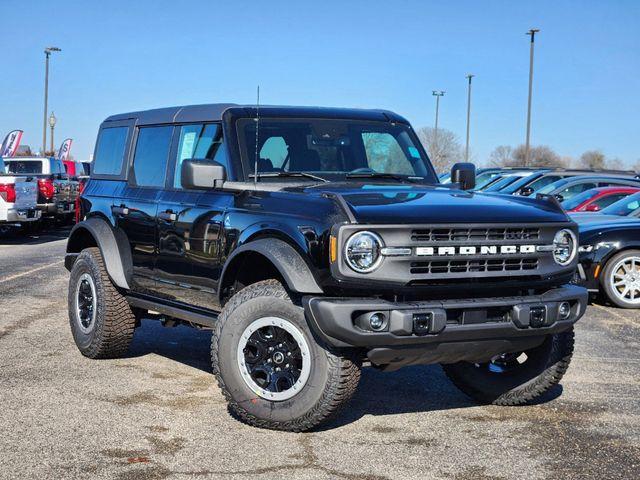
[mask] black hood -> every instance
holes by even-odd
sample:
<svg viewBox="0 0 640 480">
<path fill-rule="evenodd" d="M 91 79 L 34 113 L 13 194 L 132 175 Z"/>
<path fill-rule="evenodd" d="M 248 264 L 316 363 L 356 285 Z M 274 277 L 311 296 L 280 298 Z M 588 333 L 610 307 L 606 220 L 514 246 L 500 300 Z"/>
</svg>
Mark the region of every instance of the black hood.
<svg viewBox="0 0 640 480">
<path fill-rule="evenodd" d="M 550 201 L 538 200 L 532 198 L 470 192 L 434 186 L 372 184 L 346 182 L 302 188 L 307 194 L 334 194 L 342 197 L 358 222 L 383 224 L 406 223 L 418 224 L 439 223 L 531 223 L 565 222 L 569 220 L 564 211 L 557 205 Z"/>
</svg>

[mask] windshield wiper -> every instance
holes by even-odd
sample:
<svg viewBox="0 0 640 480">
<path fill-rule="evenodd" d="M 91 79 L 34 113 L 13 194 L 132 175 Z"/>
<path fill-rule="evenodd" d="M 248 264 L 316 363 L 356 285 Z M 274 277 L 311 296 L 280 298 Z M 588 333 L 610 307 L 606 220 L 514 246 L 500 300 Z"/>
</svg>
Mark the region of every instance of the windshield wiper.
<svg viewBox="0 0 640 480">
<path fill-rule="evenodd" d="M 327 183 L 330 181 L 325 178 L 312 174 L 305 172 L 290 172 L 282 171 L 280 172 L 265 172 L 263 173 L 259 172 L 257 176 L 259 178 L 295 177 L 302 177 Z M 255 175 L 254 174 L 250 174 L 249 177 L 254 179 Z"/>
<path fill-rule="evenodd" d="M 411 182 L 412 183 L 416 181 L 423 180 L 423 177 L 415 177 L 403 176 L 398 174 L 378 172 L 350 172 L 345 175 L 346 178 L 380 178 Z"/>
</svg>

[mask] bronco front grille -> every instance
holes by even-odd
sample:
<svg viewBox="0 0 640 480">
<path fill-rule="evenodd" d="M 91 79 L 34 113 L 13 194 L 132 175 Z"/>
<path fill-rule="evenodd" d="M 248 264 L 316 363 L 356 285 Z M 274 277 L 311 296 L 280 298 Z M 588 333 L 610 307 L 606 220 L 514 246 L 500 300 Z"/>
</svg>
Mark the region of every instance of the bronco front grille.
<svg viewBox="0 0 640 480">
<path fill-rule="evenodd" d="M 538 267 L 538 259 L 529 257 L 519 257 L 511 258 L 493 259 L 448 260 L 439 260 L 419 262 L 412 262 L 410 268 L 411 274 L 436 274 L 459 273 L 494 272 L 534 270 Z"/>
<path fill-rule="evenodd" d="M 416 229 L 412 230 L 411 235 L 411 240 L 415 242 L 457 242 L 480 241 L 498 241 L 521 240 L 537 240 L 540 236 L 540 228 L 514 227 L 501 227 L 499 228 L 438 228 Z"/>
</svg>

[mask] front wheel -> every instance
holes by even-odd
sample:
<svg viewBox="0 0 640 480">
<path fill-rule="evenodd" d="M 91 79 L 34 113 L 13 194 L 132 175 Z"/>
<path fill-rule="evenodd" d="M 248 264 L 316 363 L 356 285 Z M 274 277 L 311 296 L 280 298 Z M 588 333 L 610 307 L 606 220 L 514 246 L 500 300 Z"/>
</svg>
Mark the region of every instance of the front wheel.
<svg viewBox="0 0 640 480">
<path fill-rule="evenodd" d="M 220 387 L 228 402 L 230 411 L 239 419 L 253 426 L 288 431 L 305 431 L 324 423 L 337 412 L 339 408 L 349 400 L 355 391 L 360 377 L 359 365 L 353 358 L 330 351 L 316 342 L 306 322 L 303 309 L 293 304 L 283 286 L 275 280 L 267 280 L 249 286 L 240 291 L 228 302 L 220 316 L 212 337 L 212 366 Z"/>
<path fill-rule="evenodd" d="M 534 402 L 560 382 L 570 363 L 574 345 L 574 333 L 571 329 L 564 332 L 547 336 L 541 345 L 523 352 L 508 353 L 496 356 L 486 363 L 478 363 L 460 362 L 443 366 L 444 371 L 453 383 L 463 392 L 480 403 L 500 405 L 522 405 Z"/>
</svg>

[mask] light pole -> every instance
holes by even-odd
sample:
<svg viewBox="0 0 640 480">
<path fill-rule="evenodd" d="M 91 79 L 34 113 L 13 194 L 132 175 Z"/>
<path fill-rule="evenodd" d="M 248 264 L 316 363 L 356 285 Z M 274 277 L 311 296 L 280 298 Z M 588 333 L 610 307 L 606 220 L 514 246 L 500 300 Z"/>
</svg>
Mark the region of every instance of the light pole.
<svg viewBox="0 0 640 480">
<path fill-rule="evenodd" d="M 468 94 L 467 117 L 466 139 L 465 156 L 465 161 L 468 162 L 469 160 L 469 153 L 470 131 L 470 122 L 471 100 L 471 96 L 472 78 L 476 75 L 470 74 L 466 75 L 466 77 L 468 80 Z"/>
<path fill-rule="evenodd" d="M 56 124 L 56 120 L 57 120 L 53 112 L 52 111 L 50 116 L 48 120 L 51 131 L 50 146 L 50 150 L 53 155 L 54 149 L 54 129 Z"/>
<path fill-rule="evenodd" d="M 436 97 L 435 125 L 434 132 L 434 157 L 438 158 L 437 147 L 438 124 L 439 114 L 439 103 L 440 97 L 444 96 L 445 91 L 437 91 L 432 91 L 432 95 Z"/>
<path fill-rule="evenodd" d="M 525 151 L 525 166 L 529 166 L 530 144 L 530 131 L 531 115 L 532 93 L 533 74 L 534 58 L 534 50 L 535 34 L 539 32 L 539 29 L 531 29 L 525 34 L 531 36 L 530 47 L 530 62 L 529 79 L 528 102 L 526 134 Z"/>
<path fill-rule="evenodd" d="M 62 50 L 57 47 L 48 47 L 44 49 L 45 57 L 45 77 L 44 100 L 43 140 L 42 143 L 42 152 L 44 156 L 46 149 L 47 120 L 48 100 L 48 87 L 49 65 L 49 58 L 52 52 L 59 52 Z"/>
</svg>

